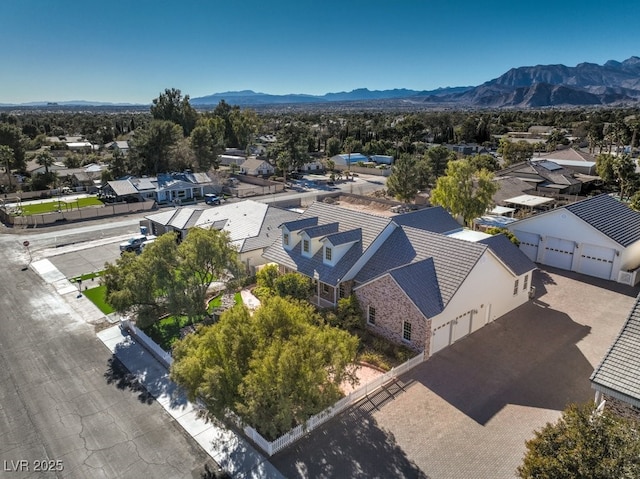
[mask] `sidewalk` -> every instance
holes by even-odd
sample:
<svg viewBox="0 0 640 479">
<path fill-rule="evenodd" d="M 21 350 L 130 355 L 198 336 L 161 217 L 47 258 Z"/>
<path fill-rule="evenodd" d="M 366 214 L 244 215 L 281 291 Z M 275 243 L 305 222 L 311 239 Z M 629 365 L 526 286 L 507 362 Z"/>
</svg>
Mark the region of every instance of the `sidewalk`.
<svg viewBox="0 0 640 479">
<path fill-rule="evenodd" d="M 185 393 L 169 379 L 168 371 L 149 353 L 117 325 L 97 333 L 98 337 L 142 384 L 145 388 L 158 402 L 211 457 L 227 472 L 234 478 L 264 478 L 285 479 L 278 470 L 247 442 L 233 432 L 213 423 L 201 419 L 198 413 L 199 407 L 187 401 Z"/>
<path fill-rule="evenodd" d="M 150 353 L 116 325 L 98 332 L 97 336 L 105 345 L 140 382 L 155 399 L 198 444 L 215 460 L 217 464 L 234 478 L 261 478 L 284 479 L 283 475 L 261 454 L 254 449 L 249 443 L 232 431 L 198 417 L 198 407 L 188 402 L 183 391 L 169 379 L 169 372 Z M 65 276 L 48 259 L 31 262 L 30 267 L 47 283 L 52 285 L 59 295 L 77 312 L 83 323 L 98 324 L 105 320 L 104 314 L 87 298 L 80 294 L 76 286 L 68 281 Z M 111 317 L 106 319 L 112 322 Z"/>
</svg>

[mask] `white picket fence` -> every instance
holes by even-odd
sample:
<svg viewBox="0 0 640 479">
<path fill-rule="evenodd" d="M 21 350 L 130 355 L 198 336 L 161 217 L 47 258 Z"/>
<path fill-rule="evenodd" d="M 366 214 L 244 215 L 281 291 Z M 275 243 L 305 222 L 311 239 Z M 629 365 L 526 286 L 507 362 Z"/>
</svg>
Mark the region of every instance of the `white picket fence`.
<svg viewBox="0 0 640 479">
<path fill-rule="evenodd" d="M 159 361 L 169 370 L 173 362 L 173 359 L 169 353 L 165 351 L 140 329 L 130 322 L 128 322 L 125 327 L 133 337 Z"/>
<path fill-rule="evenodd" d="M 402 364 L 355 390 L 328 408 L 315 415 L 308 419 L 305 423 L 298 426 L 271 442 L 267 440 L 254 429 L 249 426 L 244 426 L 244 433 L 261 449 L 269 456 L 271 456 L 276 453 L 295 442 L 316 428 L 368 395 L 374 392 L 386 384 L 424 361 L 424 353 L 422 352 L 413 358 Z"/>
</svg>

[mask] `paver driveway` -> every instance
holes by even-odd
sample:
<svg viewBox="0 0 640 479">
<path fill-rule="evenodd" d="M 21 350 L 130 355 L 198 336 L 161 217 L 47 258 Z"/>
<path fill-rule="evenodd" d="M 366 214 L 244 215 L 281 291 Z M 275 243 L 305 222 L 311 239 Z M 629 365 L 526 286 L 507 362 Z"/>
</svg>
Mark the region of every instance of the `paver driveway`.
<svg viewBox="0 0 640 479">
<path fill-rule="evenodd" d="M 524 442 L 532 436 L 532 431 L 557 418 L 568 403 L 589 401 L 594 397 L 588 378 L 605 353 L 622 326 L 639 290 L 559 270 L 545 269 L 535 273 L 536 299 L 439 353 L 404 376 L 398 384 L 362 403 L 315 431 L 302 441 L 273 457 L 273 463 L 288 477 L 365 477 L 369 478 L 414 477 L 469 479 L 474 478 L 490 479 L 513 478 L 525 450 Z"/>
</svg>

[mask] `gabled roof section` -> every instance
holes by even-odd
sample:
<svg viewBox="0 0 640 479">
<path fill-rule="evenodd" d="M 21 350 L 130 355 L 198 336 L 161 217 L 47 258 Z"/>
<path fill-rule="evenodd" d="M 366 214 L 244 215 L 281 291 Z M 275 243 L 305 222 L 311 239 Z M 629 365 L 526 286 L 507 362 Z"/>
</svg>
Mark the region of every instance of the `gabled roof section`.
<svg viewBox="0 0 640 479">
<path fill-rule="evenodd" d="M 362 240 L 362 231 L 361 227 L 356 229 L 342 232 L 334 233 L 336 234 L 327 235 L 323 240 L 329 241 L 333 246 L 337 246 Z"/>
<path fill-rule="evenodd" d="M 575 215 L 624 247 L 628 246 L 640 239 L 640 213 L 633 210 L 621 202 L 607 194 L 602 194 L 564 207 Z"/>
<path fill-rule="evenodd" d="M 488 247 L 487 245 L 462 240 L 406 226 L 402 226 L 394 231 L 356 276 L 355 281 L 360 284 L 370 281 L 384 274 L 388 271 L 432 258 L 443 307 L 445 307 Z M 418 284 L 434 280 L 431 278 L 424 278 L 416 275 L 412 280 Z M 425 271 L 417 269 L 409 271 Z"/>
<path fill-rule="evenodd" d="M 281 224 L 282 227 L 286 227 L 289 231 L 296 231 L 318 225 L 318 217 L 308 217 L 292 221 L 285 222 Z"/>
<path fill-rule="evenodd" d="M 336 222 L 332 223 L 324 224 L 303 229 L 300 233 L 304 232 L 308 236 L 311 238 L 316 238 L 326 236 L 338 232 L 339 228 L 339 223 Z"/>
<path fill-rule="evenodd" d="M 285 222 L 294 220 L 300 217 L 300 213 L 283 209 L 276 207 L 269 206 L 257 236 L 246 238 L 239 252 L 252 251 L 265 248 L 269 246 L 281 237 L 281 231 L 278 226 Z"/>
<path fill-rule="evenodd" d="M 595 370 L 590 378 L 593 388 L 640 408 L 640 297 L 639 295 L 621 331 L 600 364 Z"/>
<path fill-rule="evenodd" d="M 433 317 L 443 311 L 444 307 L 437 280 L 437 275 L 433 258 L 427 258 L 427 259 L 393 270 L 389 273 L 407 295 L 414 303 L 426 318 Z M 416 282 L 416 278 L 422 279 Z"/>
<path fill-rule="evenodd" d="M 140 194 L 139 193 L 135 186 L 128 180 L 116 180 L 112 181 L 108 181 L 107 183 L 112 189 L 117 196 L 134 195 Z"/>
<path fill-rule="evenodd" d="M 463 229 L 462 227 L 445 209 L 440 206 L 436 206 L 402 214 L 393 217 L 393 221 L 400 226 L 407 226 L 432 232 L 444 234 Z"/>
<path fill-rule="evenodd" d="M 503 234 L 498 234 L 482 240 L 478 243 L 487 244 L 491 250 L 515 275 L 519 276 L 537 268 L 534 263 L 515 245 Z"/>
<path fill-rule="evenodd" d="M 333 233 L 338 234 L 360 229 L 361 240 L 352 245 L 336 265 L 332 266 L 324 264 L 322 248 L 311 258 L 303 257 L 301 253 L 301 242 L 290 250 L 285 250 L 282 245 L 282 239 L 280 238 L 268 248 L 263 255 L 267 259 L 295 270 L 307 276 L 312 277 L 317 273 L 321 282 L 336 285 L 352 267 L 373 242 L 391 223 L 391 219 L 323 203 L 315 202 L 304 212 L 300 220 L 282 224 L 292 231 L 309 228 L 315 225 L 320 226 L 337 223 L 339 229 Z"/>
</svg>

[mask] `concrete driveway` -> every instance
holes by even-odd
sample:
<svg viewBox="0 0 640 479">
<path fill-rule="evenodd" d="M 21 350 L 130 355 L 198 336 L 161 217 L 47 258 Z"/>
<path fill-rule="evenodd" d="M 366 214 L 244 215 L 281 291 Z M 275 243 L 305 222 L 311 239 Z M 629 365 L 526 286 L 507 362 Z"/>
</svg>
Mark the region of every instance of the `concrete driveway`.
<svg viewBox="0 0 640 479">
<path fill-rule="evenodd" d="M 525 451 L 524 441 L 532 437 L 533 431 L 558 418 L 568 403 L 590 401 L 594 395 L 588 379 L 620 330 L 638 293 L 636 289 L 559 270 L 546 269 L 535 273 L 536 299 L 444 350 L 403 376 L 399 382 L 357 405 L 292 447 L 276 455 L 272 461 L 286 477 L 376 477 L 469 478 L 512 479 Z"/>
</svg>

